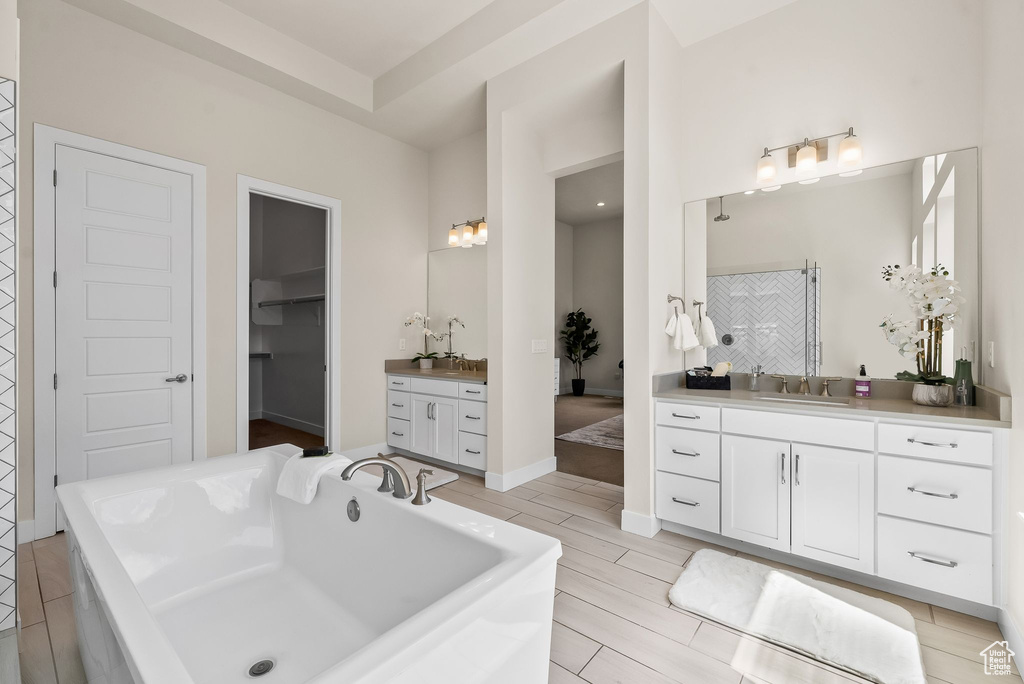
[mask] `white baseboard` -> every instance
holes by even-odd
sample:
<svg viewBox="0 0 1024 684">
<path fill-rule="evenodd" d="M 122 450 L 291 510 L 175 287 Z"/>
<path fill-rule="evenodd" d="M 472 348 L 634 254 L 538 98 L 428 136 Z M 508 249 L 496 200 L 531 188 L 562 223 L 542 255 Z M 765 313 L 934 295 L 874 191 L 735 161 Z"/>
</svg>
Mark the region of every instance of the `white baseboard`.
<svg viewBox="0 0 1024 684">
<path fill-rule="evenodd" d="M 508 473 L 502 474 L 489 471 L 485 473 L 485 486 L 489 489 L 504 492 L 547 474 L 556 471 L 557 460 L 553 456 Z"/>
<path fill-rule="evenodd" d="M 1024 637 L 1012 615 L 1006 607 L 999 609 L 997 621 L 999 627 L 1011 650 L 1020 657 L 1024 657 Z M 1018 662 L 1015 656 L 1014 661 Z"/>
<path fill-rule="evenodd" d="M 661 520 L 655 516 L 647 516 L 637 513 L 623 510 L 621 513 L 621 529 L 627 532 L 648 538 L 653 537 L 662 527 Z"/>
<path fill-rule="evenodd" d="M 324 430 L 323 426 L 267 411 L 263 410 L 261 416 L 263 419 L 289 427 L 320 436 L 324 436 Z"/>
<path fill-rule="evenodd" d="M 17 522 L 17 535 L 19 544 L 33 541 L 36 539 L 35 534 L 34 520 L 25 520 Z"/>
<path fill-rule="evenodd" d="M 378 443 L 350 449 L 346 449 L 337 453 L 354 461 L 366 458 L 375 457 L 380 453 L 385 453 L 391 448 L 385 443 Z"/>
</svg>

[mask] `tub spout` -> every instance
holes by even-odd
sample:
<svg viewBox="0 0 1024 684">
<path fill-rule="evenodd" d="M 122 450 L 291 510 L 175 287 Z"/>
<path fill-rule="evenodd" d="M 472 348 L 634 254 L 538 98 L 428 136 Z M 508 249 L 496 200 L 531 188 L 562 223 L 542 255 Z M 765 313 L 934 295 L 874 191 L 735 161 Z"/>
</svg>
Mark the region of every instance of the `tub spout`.
<svg viewBox="0 0 1024 684">
<path fill-rule="evenodd" d="M 403 499 L 408 498 L 411 492 L 411 486 L 406 473 L 398 464 L 378 453 L 378 457 L 367 458 L 353 462 L 342 471 L 341 476 L 343 480 L 350 480 L 355 472 L 366 466 L 379 465 L 384 469 L 386 475 L 391 473 L 394 484 L 394 497 Z"/>
</svg>

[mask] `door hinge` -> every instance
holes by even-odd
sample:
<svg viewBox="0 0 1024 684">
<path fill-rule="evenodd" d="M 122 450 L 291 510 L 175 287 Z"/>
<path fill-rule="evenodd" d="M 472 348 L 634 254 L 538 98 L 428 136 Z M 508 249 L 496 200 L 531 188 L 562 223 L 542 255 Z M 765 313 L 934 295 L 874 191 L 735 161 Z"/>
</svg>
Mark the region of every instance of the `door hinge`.
<svg viewBox="0 0 1024 684">
<path fill-rule="evenodd" d="M 55 270 L 53 273 L 53 287 L 56 288 L 57 286 L 57 273 Z"/>
<path fill-rule="evenodd" d="M 58 382 L 57 375 L 58 374 L 54 373 L 53 378 L 53 386 L 54 390 L 56 390 L 58 386 Z"/>
<path fill-rule="evenodd" d="M 54 486 L 55 488 L 58 484 L 58 476 L 56 475 L 54 475 Z"/>
<path fill-rule="evenodd" d="M 53 171 L 53 186 L 56 187 L 57 185 L 57 172 L 55 168 Z"/>
</svg>

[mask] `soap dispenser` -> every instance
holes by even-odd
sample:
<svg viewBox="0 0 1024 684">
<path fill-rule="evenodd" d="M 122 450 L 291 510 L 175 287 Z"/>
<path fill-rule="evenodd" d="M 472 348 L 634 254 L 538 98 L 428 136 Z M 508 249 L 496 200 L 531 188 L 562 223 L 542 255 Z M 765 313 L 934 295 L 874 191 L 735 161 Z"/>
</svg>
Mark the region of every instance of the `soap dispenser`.
<svg viewBox="0 0 1024 684">
<path fill-rule="evenodd" d="M 858 376 L 855 380 L 855 395 L 859 398 L 870 398 L 871 392 L 871 381 L 866 372 L 865 364 L 860 364 Z"/>
</svg>

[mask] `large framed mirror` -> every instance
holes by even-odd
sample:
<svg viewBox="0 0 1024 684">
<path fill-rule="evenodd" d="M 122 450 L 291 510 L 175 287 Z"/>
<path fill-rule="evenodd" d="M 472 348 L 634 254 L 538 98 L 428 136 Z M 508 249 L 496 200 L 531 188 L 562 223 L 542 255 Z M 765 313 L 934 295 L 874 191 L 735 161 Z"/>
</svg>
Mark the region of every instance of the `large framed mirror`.
<svg viewBox="0 0 1024 684">
<path fill-rule="evenodd" d="M 448 320 L 451 315 L 457 317 L 464 325 L 452 324 L 451 350 L 457 356 L 477 360 L 487 357 L 487 257 L 485 245 L 477 245 L 471 248 L 448 248 L 428 252 L 428 301 L 427 314 L 430 319 L 430 329 L 439 334 L 448 332 Z M 430 340 L 429 349 L 443 355 L 448 351 L 448 339 L 440 341 Z"/>
<path fill-rule="evenodd" d="M 906 299 L 882 278 L 884 267 L 913 264 L 927 271 L 941 264 L 960 285 L 963 298 L 952 331 L 945 331 L 941 370 L 951 377 L 956 359 L 978 360 L 980 340 L 980 280 L 978 152 L 970 148 L 842 174 L 713 198 L 686 208 L 688 244 L 691 232 L 706 231 L 705 282 L 692 285 L 694 299 L 704 300 L 718 337 L 718 346 L 707 350 L 707 364 L 730 360 L 735 371 L 745 372 L 758 365 L 767 373 L 815 376 L 855 376 L 863 364 L 868 375 L 886 379 L 916 368 L 913 356 L 901 356 L 880 327 L 886 315 L 901 320 L 914 318 Z M 699 269 L 700 255 L 686 255 L 687 266 Z M 980 381 L 980 363 L 974 363 L 976 381 Z"/>
</svg>

